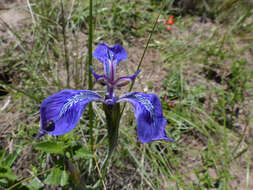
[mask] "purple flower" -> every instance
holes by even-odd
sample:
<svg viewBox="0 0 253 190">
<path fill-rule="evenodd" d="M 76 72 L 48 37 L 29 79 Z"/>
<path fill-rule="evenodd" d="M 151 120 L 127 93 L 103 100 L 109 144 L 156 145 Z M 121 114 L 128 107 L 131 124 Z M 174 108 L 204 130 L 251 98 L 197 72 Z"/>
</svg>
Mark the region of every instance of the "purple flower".
<svg viewBox="0 0 253 190">
<path fill-rule="evenodd" d="M 67 133 L 73 129 L 78 124 L 79 120 L 82 115 L 85 108 L 90 102 L 95 101 L 102 102 L 108 108 L 112 108 L 121 102 L 125 101 L 131 103 L 134 108 L 135 115 L 137 120 L 137 133 L 140 141 L 144 143 L 156 140 L 167 140 L 174 141 L 167 137 L 165 130 L 166 121 L 162 112 L 162 107 L 159 98 L 154 94 L 148 94 L 133 92 L 126 94 L 119 98 L 116 97 L 114 93 L 114 88 L 123 86 L 135 80 L 135 79 L 139 72 L 138 70 L 134 75 L 116 78 L 116 69 L 118 64 L 127 58 L 127 54 L 125 50 L 122 46 L 117 44 L 111 47 L 103 43 L 98 45 L 92 56 L 104 64 L 104 75 L 97 74 L 91 69 L 93 75 L 97 82 L 107 86 L 107 92 L 104 98 L 95 92 L 88 90 L 71 90 L 67 89 L 52 95 L 45 99 L 41 104 L 40 112 L 41 116 L 41 126 L 39 134 L 37 138 L 45 134 L 60 135 Z"/>
</svg>

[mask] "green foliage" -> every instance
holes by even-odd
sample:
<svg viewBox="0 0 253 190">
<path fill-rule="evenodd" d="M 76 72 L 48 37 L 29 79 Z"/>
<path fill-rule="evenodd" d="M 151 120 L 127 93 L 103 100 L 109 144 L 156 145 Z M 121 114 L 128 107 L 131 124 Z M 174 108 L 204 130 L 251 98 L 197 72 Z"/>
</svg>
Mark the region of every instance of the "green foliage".
<svg viewBox="0 0 253 190">
<path fill-rule="evenodd" d="M 158 85 L 165 116 L 168 122 L 166 129 L 168 134 L 177 143 L 153 142 L 149 144 L 139 144 L 136 139 L 134 116 L 129 114 L 128 119 L 120 124 L 118 147 L 107 166 L 109 170 L 104 181 L 108 189 L 121 189 L 125 188 L 140 189 L 231 189 L 236 173 L 231 168 L 239 170 L 249 177 L 243 187 L 250 189 L 250 148 L 252 141 L 246 134 L 250 116 L 247 104 L 251 90 L 252 69 L 244 52 L 250 53 L 251 41 L 243 42 L 238 39 L 251 38 L 253 26 L 250 20 L 251 4 L 245 6 L 244 1 L 226 0 L 206 1 L 210 9 L 208 11 L 214 15 L 215 22 L 201 23 L 195 15 L 202 15 L 198 13 L 188 16 L 177 16 L 170 32 L 166 30 L 163 20 L 173 13 L 177 13 L 176 9 L 172 7 L 173 1 L 106 1 L 94 1 L 94 35 L 95 43 L 104 41 L 110 44 L 121 43 L 135 49 L 130 58 L 138 64 L 139 55 L 153 26 L 153 22 L 158 14 L 163 2 L 166 3 L 150 43 L 148 51 L 159 53 L 161 60 L 156 61 L 164 75 L 159 77 L 159 84 L 150 79 L 146 81 L 136 80 L 137 87 L 147 86 L 154 91 Z M 44 136 L 41 141 L 33 142 L 34 137 L 39 127 L 39 104 L 45 97 L 68 86 L 67 74 L 69 78 L 69 86 L 74 89 L 87 89 L 87 42 L 89 11 L 88 1 L 63 1 L 63 10 L 60 1 L 40 0 L 33 2 L 30 14 L 34 15 L 34 23 L 14 33 L 15 42 L 9 44 L 0 60 L 0 65 L 7 65 L 4 70 L 13 74 L 12 84 L 4 84 L 13 97 L 13 104 L 5 110 L 11 113 L 17 112 L 18 116 L 8 117 L 14 122 L 19 118 L 12 135 L 3 136 L 7 140 L 13 140 L 15 151 L 11 154 L 4 150 L 0 150 L 0 188 L 27 188 L 33 190 L 48 188 L 77 189 L 86 185 L 91 188 L 101 177 L 98 169 L 105 157 L 107 144 L 105 118 L 100 106 L 93 105 L 95 117 L 93 121 L 94 153 L 89 143 L 89 130 L 88 115 L 85 111 L 78 127 L 71 133 L 55 138 Z M 31 163 L 25 169 L 29 170 L 28 176 L 23 177 L 16 174 L 16 164 L 26 163 L 28 159 L 17 155 L 32 155 Z M 146 74 L 146 65 L 142 66 L 140 76 Z M 200 0 L 199 11 L 205 11 Z M 31 152 L 25 151 L 32 144 Z M 242 169 L 241 164 L 248 166 Z M 127 66 L 132 67 L 130 61 Z M 3 147 L 7 144 L 4 140 Z"/>
<path fill-rule="evenodd" d="M 33 178 L 35 179 L 32 179 L 30 183 L 27 185 L 25 186 L 27 186 L 29 190 L 37 190 L 43 188 L 43 184 L 41 182 L 38 178 Z"/>
<path fill-rule="evenodd" d="M 57 168 L 53 169 L 47 177 L 44 182 L 45 182 L 45 184 L 51 185 L 55 185 L 66 186 L 64 185 L 68 184 L 68 176 L 66 171 L 64 170 L 58 169 L 60 168 Z"/>
<path fill-rule="evenodd" d="M 182 94 L 183 89 L 184 87 L 181 81 L 181 77 L 180 72 L 177 72 L 177 68 L 174 69 L 176 70 L 172 70 L 172 68 L 169 74 L 165 76 L 165 79 L 163 83 L 163 94 L 162 92 L 163 99 L 164 99 L 168 100 L 165 102 L 168 103 L 172 100 L 175 100 L 180 98 Z"/>
<path fill-rule="evenodd" d="M 35 149 L 40 150 L 41 150 L 48 153 L 63 154 L 64 152 L 64 148 L 65 148 L 63 143 L 59 142 L 45 141 L 40 143 L 39 143 L 34 146 Z"/>
<path fill-rule="evenodd" d="M 10 154 L 5 151 L 7 150 L 1 150 L 0 153 L 0 188 L 3 188 L 8 187 L 14 183 L 16 179 L 17 179 L 15 174 L 11 171 L 12 167 L 18 156 L 21 151 L 20 149 Z"/>
</svg>

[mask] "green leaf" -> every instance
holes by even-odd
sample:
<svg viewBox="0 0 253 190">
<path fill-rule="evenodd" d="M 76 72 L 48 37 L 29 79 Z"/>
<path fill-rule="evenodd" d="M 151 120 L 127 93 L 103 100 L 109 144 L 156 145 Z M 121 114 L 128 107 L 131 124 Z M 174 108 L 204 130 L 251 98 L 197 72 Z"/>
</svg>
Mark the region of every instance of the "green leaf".
<svg viewBox="0 0 253 190">
<path fill-rule="evenodd" d="M 48 153 L 63 154 L 64 152 L 65 147 L 64 143 L 54 142 L 48 141 L 46 142 L 42 142 L 35 145 L 35 149 L 44 151 Z"/>
<path fill-rule="evenodd" d="M 0 180 L 2 178 L 6 178 L 12 180 L 12 181 L 16 180 L 16 176 L 11 172 L 10 168 L 6 167 L 0 167 Z"/>
<path fill-rule="evenodd" d="M 20 149 L 16 151 L 11 154 L 8 155 L 5 159 L 3 163 L 3 166 L 8 167 L 10 168 L 13 164 L 16 159 L 21 151 L 21 149 Z"/>
<path fill-rule="evenodd" d="M 0 178 L 0 190 L 2 186 L 3 190 L 4 188 L 4 187 L 8 186 L 9 181 L 5 178 Z"/>
<path fill-rule="evenodd" d="M 43 188 L 43 184 L 36 178 L 35 178 L 27 185 L 26 186 L 31 190 L 37 190 L 41 188 L 42 186 Z"/>
<path fill-rule="evenodd" d="M 77 159 L 84 158 L 93 158 L 93 154 L 87 149 L 83 147 L 81 148 L 76 151 L 75 152 L 75 156 Z"/>
<path fill-rule="evenodd" d="M 68 182 L 68 175 L 66 171 L 64 170 L 63 169 L 62 174 L 60 185 L 63 186 L 65 186 Z"/>
<path fill-rule="evenodd" d="M 3 161 L 6 151 L 5 150 L 1 150 L 0 153 L 0 167 L 2 165 L 2 161 Z"/>
<path fill-rule="evenodd" d="M 46 183 L 44 184 L 53 185 L 57 185 L 55 184 L 63 186 L 67 184 L 68 182 L 68 176 L 66 171 L 64 170 L 58 169 L 60 168 L 57 168 L 53 169 L 47 177 L 44 182 Z"/>
</svg>

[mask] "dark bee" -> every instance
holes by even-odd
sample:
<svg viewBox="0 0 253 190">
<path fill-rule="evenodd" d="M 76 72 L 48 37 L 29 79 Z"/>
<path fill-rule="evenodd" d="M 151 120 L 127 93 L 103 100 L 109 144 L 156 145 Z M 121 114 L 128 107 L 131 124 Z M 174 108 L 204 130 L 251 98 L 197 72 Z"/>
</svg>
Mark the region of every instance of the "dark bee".
<svg viewBox="0 0 253 190">
<path fill-rule="evenodd" d="M 55 128 L 55 123 L 51 120 L 49 120 L 47 124 L 43 129 L 47 131 L 53 131 Z"/>
</svg>

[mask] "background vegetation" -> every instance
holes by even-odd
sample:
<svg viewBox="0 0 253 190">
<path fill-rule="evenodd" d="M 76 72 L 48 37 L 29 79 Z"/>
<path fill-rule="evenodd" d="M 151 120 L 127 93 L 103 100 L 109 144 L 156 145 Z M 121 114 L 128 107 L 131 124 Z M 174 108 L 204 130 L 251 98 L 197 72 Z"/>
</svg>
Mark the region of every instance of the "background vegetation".
<svg viewBox="0 0 253 190">
<path fill-rule="evenodd" d="M 177 142 L 171 143 L 165 141 L 142 144 L 137 141 L 135 117 L 127 106 L 120 128 L 120 139 L 118 147 L 108 166 L 107 174 L 100 189 L 183 189 L 188 190 L 217 189 L 253 189 L 253 171 L 252 167 L 253 155 L 253 134 L 251 118 L 253 107 L 252 97 L 253 57 L 253 2 L 249 0 L 142 0 L 138 1 L 116 0 L 105 0 L 101 1 L 93 1 L 94 49 L 99 42 L 105 42 L 109 44 L 120 43 L 126 48 L 129 56 L 128 60 L 120 65 L 119 73 L 134 73 L 139 62 L 157 17 L 160 15 L 142 65 L 141 72 L 134 87 L 135 91 L 158 93 L 162 102 L 165 116 L 168 122 L 166 129 L 168 135 Z M 105 118 L 102 108 L 98 105 L 93 104 L 95 119 L 93 123 L 94 131 L 95 153 L 89 144 L 89 116 L 87 110 L 77 127 L 70 133 L 59 137 L 45 136 L 38 142 L 34 141 L 39 129 L 39 109 L 41 101 L 48 96 L 63 89 L 88 89 L 88 58 L 89 4 L 88 0 L 58 0 L 14 1 L 6 0 L 0 12 L 0 146 L 0 189 L 77 189 L 84 185 L 93 185 L 100 177 L 98 167 L 105 156 L 107 143 L 106 139 Z M 7 21 L 3 15 L 7 13 L 14 18 L 13 11 L 24 14 L 24 19 L 14 24 Z M 169 31 L 164 23 L 173 14 L 174 22 Z M 95 84 L 94 89 L 103 93 L 105 89 Z M 102 72 L 101 66 L 97 61 L 94 65 L 95 69 Z M 117 90 L 118 96 L 127 89 Z"/>
</svg>

